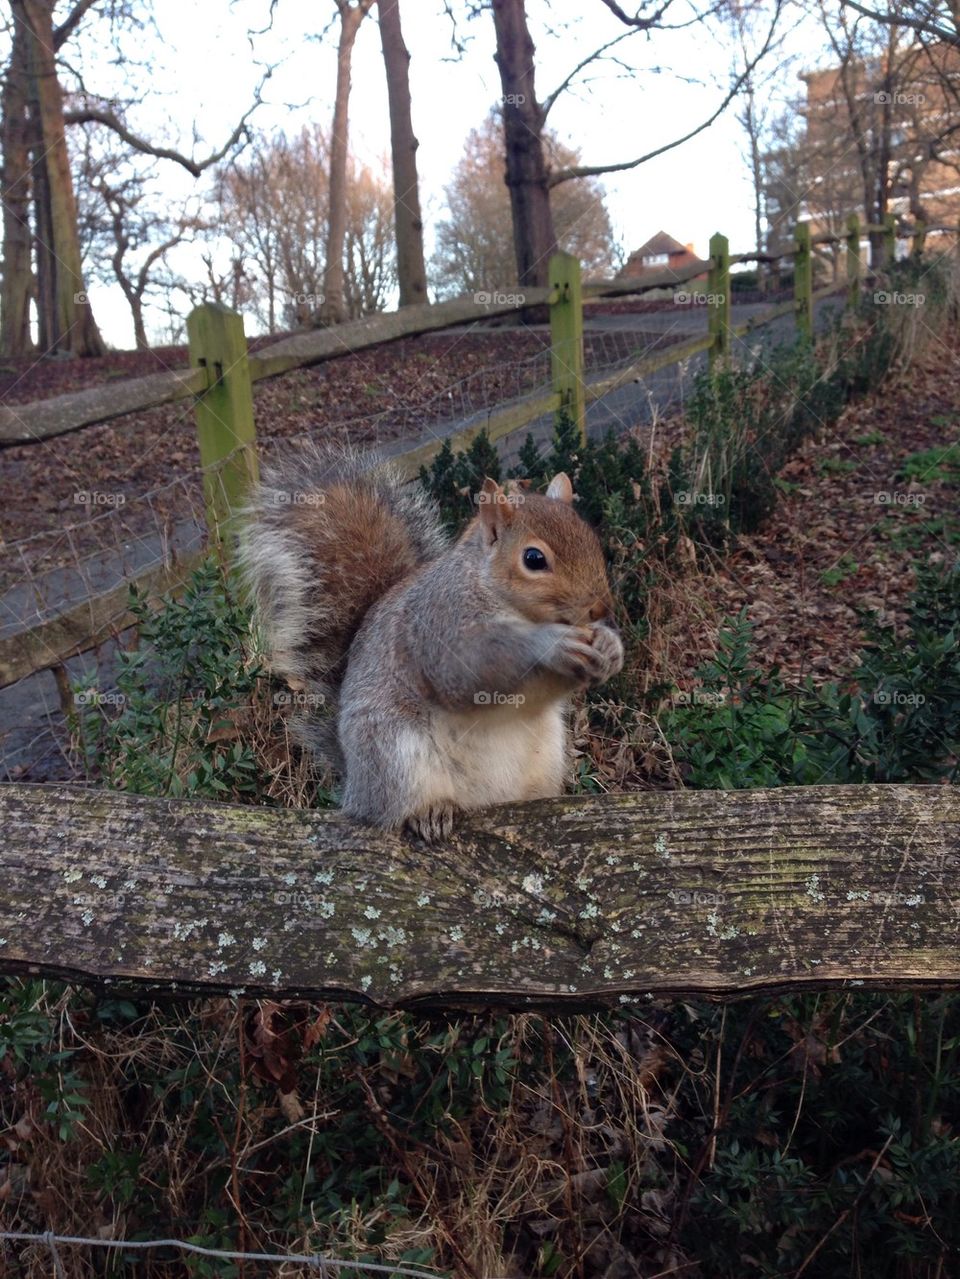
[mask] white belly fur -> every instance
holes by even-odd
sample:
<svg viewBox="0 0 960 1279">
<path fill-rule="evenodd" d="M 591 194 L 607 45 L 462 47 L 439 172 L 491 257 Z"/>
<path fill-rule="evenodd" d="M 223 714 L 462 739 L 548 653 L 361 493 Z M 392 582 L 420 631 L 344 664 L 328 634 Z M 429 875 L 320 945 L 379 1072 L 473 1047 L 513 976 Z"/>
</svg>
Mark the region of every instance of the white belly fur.
<svg viewBox="0 0 960 1279">
<path fill-rule="evenodd" d="M 507 802 L 561 794 L 566 773 L 566 727 L 563 707 L 555 704 L 534 712 L 524 712 L 515 707 L 490 707 L 457 713 L 434 709 L 429 734 L 406 729 L 397 743 L 413 792 L 422 797 L 420 806 L 449 803 L 461 808 L 472 808 Z"/>
</svg>

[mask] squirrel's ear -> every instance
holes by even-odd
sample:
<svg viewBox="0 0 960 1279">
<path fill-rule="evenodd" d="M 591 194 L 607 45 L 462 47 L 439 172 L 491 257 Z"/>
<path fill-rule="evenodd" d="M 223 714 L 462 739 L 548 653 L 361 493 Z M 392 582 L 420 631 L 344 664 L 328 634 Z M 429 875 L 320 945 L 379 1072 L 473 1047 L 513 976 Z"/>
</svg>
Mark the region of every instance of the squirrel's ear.
<svg viewBox="0 0 960 1279">
<path fill-rule="evenodd" d="M 478 495 L 479 519 L 488 543 L 492 544 L 498 540 L 501 532 L 513 520 L 514 509 L 503 489 L 491 477 L 486 477 Z"/>
<path fill-rule="evenodd" d="M 546 492 L 546 497 L 550 499 L 559 500 L 569 504 L 573 502 L 574 495 L 571 482 L 566 473 L 561 472 L 555 475 L 550 482 Z"/>
</svg>

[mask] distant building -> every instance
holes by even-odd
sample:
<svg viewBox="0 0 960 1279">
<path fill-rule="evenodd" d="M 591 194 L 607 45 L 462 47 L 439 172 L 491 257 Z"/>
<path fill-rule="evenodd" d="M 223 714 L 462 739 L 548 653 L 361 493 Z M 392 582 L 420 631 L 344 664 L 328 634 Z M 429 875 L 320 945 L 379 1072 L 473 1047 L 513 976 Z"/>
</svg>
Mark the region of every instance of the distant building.
<svg viewBox="0 0 960 1279">
<path fill-rule="evenodd" d="M 796 139 L 765 157 L 768 247 L 776 251 L 791 241 L 796 220 L 808 220 L 814 233 L 844 235 L 848 214 L 857 212 L 862 222 L 878 223 L 886 212 L 894 214 L 901 228 L 919 224 L 957 226 L 960 206 L 960 50 L 945 44 L 910 42 L 891 55 L 822 68 L 801 74 L 807 97 L 801 110 L 805 126 Z M 837 264 L 842 256 L 842 247 L 835 252 Z"/>
<path fill-rule="evenodd" d="M 627 262 L 619 274 L 620 279 L 641 279 L 649 274 L 667 269 L 678 271 L 690 266 L 695 265 L 701 261 L 696 254 L 692 244 L 682 244 L 664 231 L 659 231 L 638 249 L 631 253 Z"/>
</svg>

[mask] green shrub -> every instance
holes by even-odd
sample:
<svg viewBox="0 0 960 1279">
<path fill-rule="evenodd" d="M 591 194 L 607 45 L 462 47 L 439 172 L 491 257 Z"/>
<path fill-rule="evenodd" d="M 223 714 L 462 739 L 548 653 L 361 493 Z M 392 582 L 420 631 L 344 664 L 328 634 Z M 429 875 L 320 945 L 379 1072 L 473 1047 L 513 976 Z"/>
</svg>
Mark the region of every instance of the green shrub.
<svg viewBox="0 0 960 1279">
<path fill-rule="evenodd" d="M 118 653 L 117 693 L 100 694 L 96 689 L 78 687 L 75 691 L 79 742 L 88 770 L 112 787 L 153 795 L 191 794 L 208 798 L 259 798 L 259 781 L 252 746 L 229 731 L 236 726 L 230 715 L 249 706 L 262 671 L 252 649 L 250 612 L 239 602 L 236 586 L 211 559 L 193 572 L 180 599 L 170 598 L 156 610 L 131 587 L 131 606 L 139 630 L 135 649 Z M 229 730 L 225 740 L 215 740 L 223 729 Z"/>
<path fill-rule="evenodd" d="M 787 689 L 776 669 L 761 672 L 751 661 L 751 628 L 745 610 L 722 630 L 716 655 L 698 670 L 698 687 L 679 695 L 661 719 L 661 727 L 693 787 L 725 789 L 790 784 L 930 781 L 957 777 L 960 734 L 960 567 L 921 571 L 910 606 L 908 635 L 874 624 L 859 663 L 845 686 L 832 683 Z"/>
</svg>

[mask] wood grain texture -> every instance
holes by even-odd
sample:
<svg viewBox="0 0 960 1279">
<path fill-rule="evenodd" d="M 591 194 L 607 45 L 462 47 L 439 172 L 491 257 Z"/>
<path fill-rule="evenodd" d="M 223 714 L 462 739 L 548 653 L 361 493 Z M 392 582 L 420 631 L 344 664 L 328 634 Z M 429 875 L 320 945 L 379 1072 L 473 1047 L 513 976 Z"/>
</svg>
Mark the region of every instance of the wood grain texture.
<svg viewBox="0 0 960 1279">
<path fill-rule="evenodd" d="M 0 972 L 61 977 L 104 986 L 197 993 L 230 992 L 365 1000 L 386 1007 L 596 1008 L 663 995 L 730 995 L 850 984 L 883 987 L 960 986 L 960 802 L 956 788 L 912 786 L 813 787 L 733 792 L 673 792 L 544 801 L 477 812 L 449 844 L 434 848 L 352 823 L 341 815 L 141 798 L 58 786 L 10 785 L 0 788 Z"/>
<path fill-rule="evenodd" d="M 493 294 L 479 293 L 438 303 L 411 305 L 399 311 L 381 313 L 326 328 L 306 330 L 277 341 L 249 358 L 250 376 L 255 381 L 397 339 L 508 314 L 527 306 L 545 304 L 552 294 L 549 289 L 514 286 L 510 290 Z"/>
<path fill-rule="evenodd" d="M 65 434 L 85 426 L 107 421 L 113 418 L 200 394 L 206 386 L 206 378 L 194 370 L 176 370 L 148 375 L 140 378 L 120 380 L 26 404 L 0 406 L 0 447 L 37 441 Z"/>
</svg>

